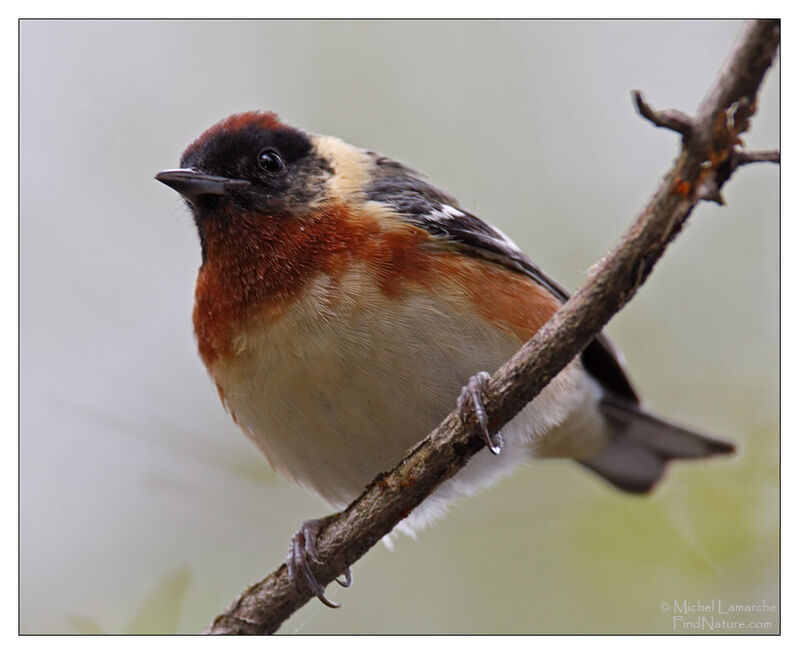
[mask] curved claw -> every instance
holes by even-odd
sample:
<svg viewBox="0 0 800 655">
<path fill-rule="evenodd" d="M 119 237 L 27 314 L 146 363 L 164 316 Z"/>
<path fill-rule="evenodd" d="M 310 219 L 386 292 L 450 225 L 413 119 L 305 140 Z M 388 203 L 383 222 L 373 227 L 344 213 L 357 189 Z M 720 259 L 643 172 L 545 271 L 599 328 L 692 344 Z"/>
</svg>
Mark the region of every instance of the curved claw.
<svg viewBox="0 0 800 655">
<path fill-rule="evenodd" d="M 322 590 L 315 593 L 316 597 L 325 605 L 330 608 L 334 609 L 342 607 L 341 605 L 330 600 L 325 596 L 324 592 L 324 588 L 321 588 Z"/>
<path fill-rule="evenodd" d="M 338 577 L 335 579 L 338 584 L 346 589 L 352 585 L 352 572 L 349 566 L 342 574 L 344 578 L 343 580 Z"/>
<path fill-rule="evenodd" d="M 501 432 L 498 431 L 493 437 L 493 441 L 487 442 L 487 445 L 492 453 L 496 455 L 500 454 L 501 451 L 504 445 L 504 438 Z"/>
<path fill-rule="evenodd" d="M 482 396 L 490 379 L 489 372 L 481 371 L 470 378 L 466 386 L 462 387 L 458 400 L 458 407 L 463 421 L 468 418 L 470 400 L 477 421 L 482 430 L 485 441 L 491 453 L 497 455 L 501 452 L 504 442 L 503 435 L 499 431 L 494 435 L 490 433 L 488 418 L 483 402 Z"/>
<path fill-rule="evenodd" d="M 310 567 L 309 560 L 321 565 L 316 546 L 316 542 L 319 531 L 324 524 L 324 520 L 310 520 L 304 522 L 299 529 L 292 537 L 290 546 L 286 561 L 288 575 L 290 583 L 297 589 L 300 585 L 300 573 L 311 591 L 322 603 L 331 608 L 337 608 L 341 606 L 329 600 L 325 595 L 325 588 L 317 580 Z M 352 582 L 352 575 L 349 568 L 345 572 L 343 581 L 335 579 L 341 586 L 348 587 Z"/>
</svg>

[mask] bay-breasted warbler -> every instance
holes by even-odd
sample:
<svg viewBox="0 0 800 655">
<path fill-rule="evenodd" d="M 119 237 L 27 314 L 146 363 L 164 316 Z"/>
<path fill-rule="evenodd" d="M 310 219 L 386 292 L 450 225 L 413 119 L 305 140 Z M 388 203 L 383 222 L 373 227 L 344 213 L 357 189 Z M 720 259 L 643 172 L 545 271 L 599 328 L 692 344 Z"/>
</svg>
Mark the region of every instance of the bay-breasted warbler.
<svg viewBox="0 0 800 655">
<path fill-rule="evenodd" d="M 286 125 L 273 114 L 253 112 L 231 116 L 208 129 L 184 151 L 179 168 L 160 172 L 157 177 L 187 199 L 200 235 L 202 261 L 197 280 L 193 320 L 201 356 L 233 418 L 277 470 L 341 510 L 380 472 L 394 467 L 410 447 L 436 426 L 456 402 L 482 416 L 481 383 L 541 327 L 567 298 L 566 291 L 546 275 L 504 234 L 476 217 L 413 170 L 396 161 L 332 137 L 313 135 Z M 571 458 L 622 490 L 639 493 L 652 489 L 670 459 L 704 457 L 733 451 L 732 446 L 666 422 L 644 410 L 611 342 L 602 333 L 497 435 L 484 428 L 488 447 L 433 493 L 397 527 L 411 533 L 438 516 L 451 500 L 490 484 L 531 458 Z M 319 522 L 309 520 L 293 538 L 288 565 L 294 580 L 304 579 L 321 599 L 328 602 L 308 567 Z"/>
</svg>

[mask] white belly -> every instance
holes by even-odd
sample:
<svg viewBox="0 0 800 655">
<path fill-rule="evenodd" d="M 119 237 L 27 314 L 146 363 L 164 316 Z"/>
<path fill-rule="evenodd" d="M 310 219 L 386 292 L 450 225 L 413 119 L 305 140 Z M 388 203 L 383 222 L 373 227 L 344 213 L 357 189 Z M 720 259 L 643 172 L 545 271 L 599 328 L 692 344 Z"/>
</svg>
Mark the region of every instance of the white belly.
<svg viewBox="0 0 800 655">
<path fill-rule="evenodd" d="M 355 274 L 335 285 L 325 276 L 318 278 L 304 300 L 296 302 L 280 320 L 251 330 L 236 340 L 237 355 L 229 364 L 212 366 L 212 372 L 238 422 L 276 469 L 339 509 L 352 501 L 379 472 L 391 469 L 411 446 L 418 442 L 454 408 L 459 391 L 471 376 L 482 369 L 493 373 L 521 345 L 518 339 L 476 316 L 460 314 L 447 294 L 416 295 L 390 302 L 368 282 L 368 276 Z M 595 407 L 599 389 L 576 360 L 504 429 L 505 447 L 498 457 L 482 451 L 456 476 L 434 494 L 441 501 L 472 492 L 502 476 L 531 456 L 569 456 L 593 450 L 603 437 L 602 421 Z M 437 514 L 437 499 L 429 499 L 404 522 L 410 530 Z"/>
</svg>

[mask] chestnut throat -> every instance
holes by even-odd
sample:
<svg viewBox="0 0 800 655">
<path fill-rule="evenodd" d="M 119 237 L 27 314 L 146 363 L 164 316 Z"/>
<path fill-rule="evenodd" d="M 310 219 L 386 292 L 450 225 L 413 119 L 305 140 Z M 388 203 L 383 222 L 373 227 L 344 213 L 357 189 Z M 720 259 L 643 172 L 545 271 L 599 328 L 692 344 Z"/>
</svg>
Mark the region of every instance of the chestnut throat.
<svg viewBox="0 0 800 655">
<path fill-rule="evenodd" d="M 375 273 L 376 281 L 387 295 L 401 293 L 410 279 L 424 277 L 431 267 L 430 252 L 419 246 L 431 237 L 411 224 L 390 229 L 373 216 L 355 215 L 350 207 L 330 203 L 302 216 L 275 216 L 242 212 L 204 219 L 200 227 L 205 256 L 197 278 L 193 319 L 200 354 L 207 366 L 231 352 L 233 339 L 256 312 L 261 320 L 278 319 L 314 277 L 323 273 L 337 280 L 354 261 L 366 261 Z"/>
</svg>

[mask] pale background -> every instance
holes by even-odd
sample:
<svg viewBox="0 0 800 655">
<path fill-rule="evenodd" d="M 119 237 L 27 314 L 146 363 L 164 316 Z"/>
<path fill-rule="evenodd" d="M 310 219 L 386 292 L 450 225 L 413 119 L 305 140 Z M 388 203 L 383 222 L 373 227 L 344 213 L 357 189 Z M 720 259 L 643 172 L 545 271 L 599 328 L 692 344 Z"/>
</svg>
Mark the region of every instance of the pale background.
<svg viewBox="0 0 800 655">
<path fill-rule="evenodd" d="M 326 513 L 325 505 L 275 475 L 225 414 L 195 351 L 190 316 L 199 249 L 195 229 L 177 194 L 152 180 L 156 171 L 175 166 L 183 148 L 207 126 L 230 113 L 257 108 L 276 110 L 290 123 L 386 153 L 420 170 L 478 215 L 498 225 L 552 275 L 572 289 L 631 221 L 676 153 L 677 137 L 644 123 L 633 111 L 629 91 L 639 87 L 656 107 L 695 108 L 740 29 L 739 22 L 77 22 L 21 23 L 21 288 L 20 583 L 22 632 L 199 632 L 240 590 L 278 566 L 290 536 L 302 520 Z M 354 567 L 355 587 L 331 592 L 345 606 L 333 612 L 313 601 L 281 628 L 283 633 L 673 633 L 674 602 L 778 603 L 778 168 L 761 164 L 738 172 L 724 192 L 730 207 L 702 206 L 637 297 L 610 326 L 644 398 L 659 412 L 738 442 L 740 456 L 711 463 L 676 465 L 654 496 L 636 499 L 614 492 L 570 463 L 537 464 L 459 507 L 417 541 L 400 538 L 393 553 L 379 545 Z M 748 146 L 770 149 L 778 144 L 778 69 L 767 78 Z M 732 620 L 771 622 L 742 632 L 776 633 L 778 612 L 727 615 Z M 678 621 L 677 632 L 695 631 Z"/>
</svg>

